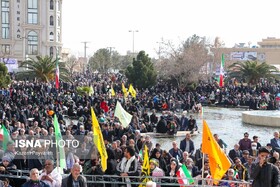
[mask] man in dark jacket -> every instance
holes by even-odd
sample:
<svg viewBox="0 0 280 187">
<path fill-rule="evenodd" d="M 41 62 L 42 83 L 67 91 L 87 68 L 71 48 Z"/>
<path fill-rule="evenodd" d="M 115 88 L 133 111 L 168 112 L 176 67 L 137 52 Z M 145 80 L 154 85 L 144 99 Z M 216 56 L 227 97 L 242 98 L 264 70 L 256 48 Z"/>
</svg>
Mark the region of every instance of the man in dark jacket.
<svg viewBox="0 0 280 187">
<path fill-rule="evenodd" d="M 279 171 L 277 167 L 272 164 L 267 162 L 267 158 L 270 153 L 270 151 L 265 147 L 261 147 L 259 150 L 258 159 L 259 157 L 259 162 L 258 162 L 256 167 L 252 173 L 253 182 L 252 186 L 255 187 L 277 187 L 278 185 L 278 179 Z"/>
<path fill-rule="evenodd" d="M 186 151 L 188 152 L 191 157 L 193 153 L 195 148 L 194 147 L 194 143 L 191 139 L 191 135 L 190 133 L 186 133 L 186 138 L 181 141 L 180 144 L 180 148 L 183 152 Z"/>
<path fill-rule="evenodd" d="M 86 178 L 81 175 L 80 176 L 81 169 L 79 164 L 77 163 L 75 163 L 72 168 L 71 170 L 71 174 L 67 177 L 62 180 L 62 187 L 77 187 L 75 186 L 83 187 L 87 187 Z"/>
<path fill-rule="evenodd" d="M 31 187 L 35 186 L 40 187 L 51 187 L 48 184 L 40 180 L 39 179 L 39 172 L 37 168 L 33 168 L 32 170 L 31 168 L 30 175 L 30 180 L 26 182 L 21 186 L 24 187 Z"/>
<path fill-rule="evenodd" d="M 235 144 L 234 147 L 235 148 L 230 150 L 228 155 L 232 162 L 236 157 L 241 158 L 242 156 L 242 151 L 238 148 L 240 147 L 239 144 Z"/>
<path fill-rule="evenodd" d="M 124 156 L 121 161 L 122 162 L 119 162 L 116 169 L 119 176 L 123 177 L 123 180 L 127 183 L 127 187 L 136 186 L 129 183 L 134 181 L 126 176 L 140 176 L 141 172 L 141 166 L 138 160 L 135 156 L 135 150 L 129 146 L 125 148 L 124 152 Z"/>
</svg>

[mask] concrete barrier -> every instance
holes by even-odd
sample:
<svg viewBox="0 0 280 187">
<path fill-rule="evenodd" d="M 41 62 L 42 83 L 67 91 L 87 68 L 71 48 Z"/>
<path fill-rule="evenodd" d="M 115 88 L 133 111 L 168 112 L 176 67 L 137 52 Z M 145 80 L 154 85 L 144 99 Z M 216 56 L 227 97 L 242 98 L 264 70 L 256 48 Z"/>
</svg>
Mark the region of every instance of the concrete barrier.
<svg viewBox="0 0 280 187">
<path fill-rule="evenodd" d="M 280 111 L 269 111 L 260 110 L 256 111 L 247 111 L 242 113 L 242 121 L 249 124 L 262 126 L 279 127 L 280 127 Z"/>
</svg>

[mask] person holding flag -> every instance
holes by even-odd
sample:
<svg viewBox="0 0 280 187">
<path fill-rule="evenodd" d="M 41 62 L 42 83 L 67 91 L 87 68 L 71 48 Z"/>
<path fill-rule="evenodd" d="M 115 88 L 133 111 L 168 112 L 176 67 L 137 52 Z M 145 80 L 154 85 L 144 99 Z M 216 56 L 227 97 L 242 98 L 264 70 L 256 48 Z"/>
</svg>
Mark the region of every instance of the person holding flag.
<svg viewBox="0 0 280 187">
<path fill-rule="evenodd" d="M 130 183 L 133 182 L 133 179 L 130 179 L 129 176 L 140 176 L 141 168 L 141 166 L 138 160 L 135 156 L 135 151 L 132 147 L 128 146 L 127 146 L 124 151 L 124 156 L 121 161 L 121 162 L 118 163 L 116 170 L 118 175 L 122 177 L 123 182 L 125 182 L 127 187 L 134 187 L 138 186 Z"/>
<path fill-rule="evenodd" d="M 65 152 L 64 147 L 60 146 L 58 146 L 57 151 L 58 152 L 57 157 L 57 167 L 60 168 L 60 174 L 63 174 L 63 170 L 66 169 L 66 165 Z M 55 134 L 55 138 L 56 142 L 60 142 L 62 139 L 61 131 L 60 130 L 60 126 L 58 122 L 57 116 L 55 114 L 54 117 L 54 122 Z"/>
<path fill-rule="evenodd" d="M 6 129 L 5 125 L 1 125 L 0 130 L 0 140 L 2 143 L 2 147 L 5 152 L 7 148 L 7 145 L 10 139 L 10 135 L 8 130 Z"/>
<path fill-rule="evenodd" d="M 177 178 L 177 172 L 178 172 L 180 168 L 178 160 L 174 158 L 173 157 L 170 161 L 170 165 L 169 165 L 166 173 L 165 174 L 166 177 L 169 177 L 163 180 L 164 182 L 174 184 L 174 186 L 178 187 L 179 180 Z M 173 186 L 171 185 L 170 185 L 171 187 Z"/>
<path fill-rule="evenodd" d="M 97 119 L 94 111 L 92 107 L 91 108 L 92 123 L 93 137 L 94 143 L 96 146 L 100 154 L 101 158 L 101 165 L 103 172 L 105 172 L 107 168 L 107 159 L 108 157 L 104 141 L 103 136 L 101 131 L 100 126 Z"/>
<path fill-rule="evenodd" d="M 151 179 L 147 176 L 150 176 L 150 173 L 151 169 L 149 163 L 149 153 L 148 146 L 146 145 L 144 145 L 144 151 L 142 148 L 141 150 L 143 157 L 143 162 L 141 176 L 141 180 L 140 178 L 141 184 L 140 183 L 139 187 L 142 187 L 144 183 L 150 180 Z"/>
<path fill-rule="evenodd" d="M 214 184 L 218 184 L 218 180 L 220 180 L 231 166 L 231 163 L 224 152 L 220 147 L 216 140 L 215 140 L 213 135 L 208 126 L 208 125 L 204 119 L 203 121 L 203 128 L 202 147 L 202 152 L 205 154 L 208 154 L 209 159 L 210 169 L 211 175 L 214 180 Z"/>
<path fill-rule="evenodd" d="M 176 174 L 178 178 L 178 183 L 182 186 L 193 184 L 195 182 L 193 178 L 194 176 L 198 175 L 198 169 L 194 166 L 192 162 L 193 162 L 191 158 L 188 158 L 189 161 L 182 165 L 176 173 Z"/>
</svg>

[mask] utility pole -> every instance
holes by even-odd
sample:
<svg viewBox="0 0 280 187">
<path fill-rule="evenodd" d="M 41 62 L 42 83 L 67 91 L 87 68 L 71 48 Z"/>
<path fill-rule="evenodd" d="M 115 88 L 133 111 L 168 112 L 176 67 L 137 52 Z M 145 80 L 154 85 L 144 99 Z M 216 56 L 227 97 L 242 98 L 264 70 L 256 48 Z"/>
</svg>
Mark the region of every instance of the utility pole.
<svg viewBox="0 0 280 187">
<path fill-rule="evenodd" d="M 111 56 L 112 49 L 116 48 L 114 47 L 107 47 L 109 50 Z"/>
<path fill-rule="evenodd" d="M 132 32 L 132 48 L 133 58 L 135 56 L 134 51 L 134 33 L 136 32 L 140 32 L 137 30 L 129 30 L 129 32 Z"/>
<path fill-rule="evenodd" d="M 87 44 L 90 42 L 85 41 L 81 43 L 84 43 L 84 57 L 83 70 L 84 74 L 85 72 L 85 65 L 87 65 L 87 58 L 86 53 L 87 55 L 86 51 L 88 47 L 87 48 Z"/>
<path fill-rule="evenodd" d="M 159 45 L 158 50 L 158 58 L 160 61 L 161 53 L 161 43 L 163 42 L 155 42 Z"/>
<path fill-rule="evenodd" d="M 109 48 L 110 58 L 110 63 L 112 63 L 112 49 L 116 48 L 114 47 L 107 47 L 108 50 Z M 114 68 L 115 70 L 115 64 L 113 64 Z"/>
</svg>

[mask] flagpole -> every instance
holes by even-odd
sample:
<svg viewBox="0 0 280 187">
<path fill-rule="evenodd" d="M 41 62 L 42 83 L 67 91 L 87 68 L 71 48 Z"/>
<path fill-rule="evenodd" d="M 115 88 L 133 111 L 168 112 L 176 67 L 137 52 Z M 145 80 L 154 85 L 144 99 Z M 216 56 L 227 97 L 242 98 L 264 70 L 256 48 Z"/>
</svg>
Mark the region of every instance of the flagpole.
<svg viewBox="0 0 280 187">
<path fill-rule="evenodd" d="M 205 167 L 204 169 L 205 155 L 203 152 L 202 161 L 202 186 L 204 187 L 205 186 L 204 173 Z M 202 117 L 202 127 L 203 127 L 204 113 L 203 109 L 204 110 L 202 106 L 202 112 L 201 111 Z"/>
<path fill-rule="evenodd" d="M 56 65 L 55 80 L 55 86 L 58 91 L 59 89 L 59 71 L 58 60 L 58 56 L 59 50 L 56 46 Z"/>
<path fill-rule="evenodd" d="M 57 170 L 60 174 L 60 170 L 59 166 L 60 168 L 59 161 L 59 151 L 57 145 L 56 147 L 56 151 L 57 161 L 57 165 L 56 163 L 57 167 Z"/>
<path fill-rule="evenodd" d="M 204 163 L 205 159 L 205 155 L 203 152 L 202 163 L 202 186 L 204 187 L 205 186 L 204 175 Z"/>
</svg>

